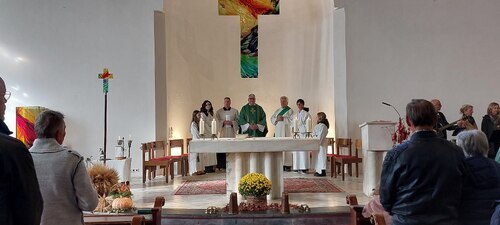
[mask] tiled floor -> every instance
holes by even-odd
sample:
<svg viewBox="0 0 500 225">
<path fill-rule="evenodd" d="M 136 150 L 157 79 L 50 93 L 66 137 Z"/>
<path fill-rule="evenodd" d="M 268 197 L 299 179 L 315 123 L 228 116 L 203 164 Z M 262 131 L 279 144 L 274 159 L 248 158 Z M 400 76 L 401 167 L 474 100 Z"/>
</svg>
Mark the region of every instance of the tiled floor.
<svg viewBox="0 0 500 225">
<path fill-rule="evenodd" d="M 143 184 L 140 173 L 132 173 L 131 189 L 133 194 L 134 204 L 137 207 L 152 207 L 155 196 L 164 196 L 166 200 L 164 208 L 169 209 L 205 209 L 210 206 L 223 207 L 228 203 L 229 197 L 225 195 L 174 195 L 176 188 L 185 180 L 195 179 L 196 180 L 205 180 L 224 179 L 226 173 L 222 172 L 218 172 L 214 174 L 208 174 L 200 176 L 192 176 L 184 177 L 180 176 L 175 176 L 174 180 L 166 184 L 164 177 L 160 176 Z M 305 203 L 311 207 L 323 207 L 346 206 L 345 197 L 348 194 L 357 194 L 359 204 L 364 204 L 370 199 L 362 193 L 362 177 L 351 177 L 346 175 L 345 181 L 342 181 L 340 177 L 332 178 L 329 175 L 324 178 L 316 178 L 319 179 L 332 179 L 335 185 L 345 191 L 338 193 L 289 193 L 289 200 L 291 204 L 301 204 Z M 290 172 L 285 172 L 283 177 L 287 178 L 302 177 L 315 178 L 312 173 L 303 175 Z M 274 201 L 279 203 L 279 200 Z"/>
</svg>

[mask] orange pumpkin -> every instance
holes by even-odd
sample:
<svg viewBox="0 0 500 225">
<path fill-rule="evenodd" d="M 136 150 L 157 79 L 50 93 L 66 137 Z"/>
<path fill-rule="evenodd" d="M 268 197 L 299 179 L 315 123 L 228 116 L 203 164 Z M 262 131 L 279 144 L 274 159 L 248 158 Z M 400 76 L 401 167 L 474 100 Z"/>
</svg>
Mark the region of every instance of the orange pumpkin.
<svg viewBox="0 0 500 225">
<path fill-rule="evenodd" d="M 115 209 L 122 210 L 126 210 L 132 208 L 133 203 L 132 199 L 124 197 L 120 198 L 117 198 L 113 200 L 112 204 L 112 208 Z"/>
</svg>

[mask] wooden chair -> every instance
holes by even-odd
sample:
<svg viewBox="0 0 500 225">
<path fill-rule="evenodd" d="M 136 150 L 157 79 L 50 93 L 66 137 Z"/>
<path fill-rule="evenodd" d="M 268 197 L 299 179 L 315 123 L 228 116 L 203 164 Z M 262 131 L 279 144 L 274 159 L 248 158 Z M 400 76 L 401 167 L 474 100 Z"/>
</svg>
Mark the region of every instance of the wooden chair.
<svg viewBox="0 0 500 225">
<path fill-rule="evenodd" d="M 328 145 L 330 148 L 331 146 L 332 152 L 330 155 L 327 151 L 327 161 L 330 161 L 330 167 L 331 177 L 333 177 L 334 169 L 333 170 L 334 164 L 334 160 L 335 152 L 333 148 L 334 146 L 335 141 L 334 138 L 326 138 L 327 140 Z"/>
<path fill-rule="evenodd" d="M 167 184 L 169 182 L 167 173 L 170 165 L 170 158 L 166 157 L 165 141 L 152 141 L 154 142 L 143 143 L 142 146 L 143 174 L 143 184 L 146 180 L 146 173 L 147 173 L 149 181 L 156 176 L 156 172 L 157 166 L 164 170 L 164 173 Z"/>
<path fill-rule="evenodd" d="M 186 147 L 183 152 L 182 154 L 183 158 L 185 160 L 184 167 L 185 165 L 186 176 L 190 175 L 189 174 L 189 147 L 190 141 L 193 139 L 191 138 L 186 138 L 186 145 L 185 145 Z"/>
<path fill-rule="evenodd" d="M 185 168 L 184 163 L 187 161 L 183 158 L 186 157 L 183 155 L 184 149 L 184 139 L 171 139 L 168 146 L 167 157 L 169 157 L 170 161 L 170 171 L 171 179 L 174 179 L 174 162 L 178 162 L 180 164 L 181 170 L 180 172 L 182 176 L 187 176 L 187 175 L 189 171 L 186 171 Z M 181 154 L 179 155 L 172 155 L 171 149 L 177 147 L 181 148 Z"/>
<path fill-rule="evenodd" d="M 368 218 L 364 218 L 362 214 L 363 209 L 364 205 L 358 205 L 358 203 L 356 195 L 347 195 L 346 198 L 346 203 L 349 205 L 351 214 L 351 224 L 354 225 L 371 225 L 370 219 Z"/>
<path fill-rule="evenodd" d="M 334 156 L 335 165 L 333 169 L 336 177 L 337 173 L 336 169 L 338 165 L 342 176 L 342 180 L 346 180 L 345 179 L 344 165 L 348 165 L 348 172 L 351 177 L 352 175 L 352 164 L 355 164 L 356 168 L 356 177 L 359 177 L 359 168 L 358 164 L 362 162 L 362 158 L 359 157 L 359 151 L 361 151 L 361 140 L 357 139 L 356 138 L 355 143 L 354 156 L 352 153 L 352 143 L 351 139 L 347 138 L 341 138 L 337 139 L 336 146 L 337 155 Z M 347 148 L 348 152 L 347 154 L 342 154 L 341 151 L 342 148 Z"/>
</svg>

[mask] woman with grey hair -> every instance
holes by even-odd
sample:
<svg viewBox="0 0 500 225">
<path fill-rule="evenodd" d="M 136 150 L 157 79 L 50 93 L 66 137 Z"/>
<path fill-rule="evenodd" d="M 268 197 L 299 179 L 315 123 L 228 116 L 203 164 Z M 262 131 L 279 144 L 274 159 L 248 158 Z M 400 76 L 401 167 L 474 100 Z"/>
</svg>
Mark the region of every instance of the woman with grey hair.
<svg viewBox="0 0 500 225">
<path fill-rule="evenodd" d="M 486 158 L 489 150 L 488 141 L 485 134 L 481 131 L 477 130 L 471 130 L 459 133 L 457 137 L 457 145 L 462 148 L 466 157 L 464 160 L 466 168 L 464 183 L 462 194 L 462 203 L 460 209 L 459 220 L 461 225 L 489 225 L 495 208 L 495 201 L 500 200 L 500 164 L 491 159 Z"/>
</svg>

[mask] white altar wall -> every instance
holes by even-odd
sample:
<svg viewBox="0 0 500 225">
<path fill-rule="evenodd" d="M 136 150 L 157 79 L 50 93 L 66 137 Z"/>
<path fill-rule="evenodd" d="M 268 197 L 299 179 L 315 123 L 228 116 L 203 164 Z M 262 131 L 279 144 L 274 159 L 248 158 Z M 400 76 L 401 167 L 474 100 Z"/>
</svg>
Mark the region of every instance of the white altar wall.
<svg viewBox="0 0 500 225">
<path fill-rule="evenodd" d="M 500 46 L 498 42 L 500 38 L 499 15 L 500 1 L 490 0 L 469 1 L 465 0 L 421 0 L 417 1 L 385 0 L 374 1 L 356 0 L 349 0 L 345 2 L 346 22 L 347 102 L 349 136 L 360 136 L 359 125 L 367 121 L 380 120 L 397 121 L 397 115 L 391 108 L 381 104 L 382 100 L 392 103 L 404 117 L 406 104 L 413 98 L 440 98 L 443 105 L 443 111 L 450 122 L 459 118 L 459 109 L 462 104 L 468 103 L 474 105 L 474 116 L 479 125 L 489 103 L 493 101 L 499 102 L 498 87 L 500 80 Z"/>
<path fill-rule="evenodd" d="M 295 101 L 303 97 L 313 116 L 319 111 L 325 111 L 332 124 L 329 136 L 333 136 L 333 107 L 334 103 L 333 88 L 333 0 L 293 0 L 281 1 L 280 16 L 259 16 L 259 79 L 241 79 L 240 74 L 240 29 L 239 18 L 235 16 L 219 16 L 217 0 L 164 0 L 164 9 L 166 16 L 166 38 L 167 96 L 166 103 L 169 127 L 173 128 L 173 137 L 190 137 L 189 128 L 192 110 L 200 108 L 202 102 L 206 99 L 210 100 L 216 110 L 221 107 L 225 96 L 232 97 L 232 106 L 239 110 L 245 104 L 249 93 L 256 93 L 257 101 L 266 112 L 269 125 L 270 117 L 279 106 L 279 97 L 285 95 L 289 97 L 289 105 L 296 111 Z M 269 126 L 270 130 L 268 136 L 273 136 L 275 126 Z"/>
</svg>

